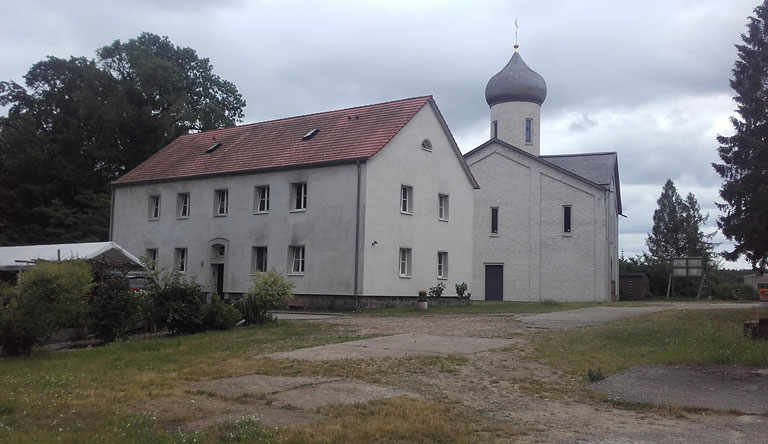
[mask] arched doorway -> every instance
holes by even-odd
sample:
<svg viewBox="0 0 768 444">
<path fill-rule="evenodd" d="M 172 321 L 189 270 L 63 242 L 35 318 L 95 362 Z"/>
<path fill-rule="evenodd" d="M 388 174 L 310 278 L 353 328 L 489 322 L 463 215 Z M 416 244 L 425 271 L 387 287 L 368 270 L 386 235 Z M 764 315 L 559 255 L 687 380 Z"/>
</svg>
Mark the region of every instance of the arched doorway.
<svg viewBox="0 0 768 444">
<path fill-rule="evenodd" d="M 225 277 L 227 258 L 229 246 L 229 242 L 224 239 L 215 239 L 209 243 L 209 254 L 210 272 L 209 287 L 211 291 L 223 297 L 225 292 Z"/>
</svg>

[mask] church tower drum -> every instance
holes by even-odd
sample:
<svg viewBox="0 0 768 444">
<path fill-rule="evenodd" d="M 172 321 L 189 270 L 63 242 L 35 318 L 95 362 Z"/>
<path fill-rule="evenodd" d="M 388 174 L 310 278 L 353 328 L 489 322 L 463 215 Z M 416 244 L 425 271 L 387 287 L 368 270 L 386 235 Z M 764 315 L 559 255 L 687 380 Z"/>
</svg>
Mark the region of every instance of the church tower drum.
<svg viewBox="0 0 768 444">
<path fill-rule="evenodd" d="M 547 94 L 547 88 L 543 77 L 528 67 L 518 52 L 519 45 L 515 43 L 515 51 L 512 57 L 505 67 L 490 79 L 485 90 L 486 101 L 490 107 L 491 119 L 490 136 L 524 150 L 536 156 L 540 156 L 540 111 Z"/>
</svg>

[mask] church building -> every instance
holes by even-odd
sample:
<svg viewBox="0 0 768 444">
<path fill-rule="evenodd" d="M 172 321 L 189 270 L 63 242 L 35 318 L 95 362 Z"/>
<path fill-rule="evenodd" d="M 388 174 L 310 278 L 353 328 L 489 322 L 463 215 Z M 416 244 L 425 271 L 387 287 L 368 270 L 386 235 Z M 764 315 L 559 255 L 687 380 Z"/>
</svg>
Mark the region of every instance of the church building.
<svg viewBox="0 0 768 444">
<path fill-rule="evenodd" d="M 474 299 L 516 301 L 608 301 L 615 298 L 618 275 L 618 217 L 622 210 L 616 152 L 560 155 L 540 155 L 540 110 L 548 92 L 544 79 L 525 64 L 516 49 L 509 63 L 486 84 L 486 99 L 490 108 L 490 139 L 463 156 L 431 95 L 183 135 L 113 183 L 110 237 L 136 256 L 145 256 L 159 267 L 181 272 L 213 292 L 234 298 L 248 289 L 252 272 L 274 269 L 287 275 L 305 307 L 371 306 L 414 301 L 419 290 L 445 283 L 445 296 L 455 296 L 455 284 L 467 283 Z"/>
<path fill-rule="evenodd" d="M 473 294 L 477 299 L 505 301 L 587 301 L 604 302 L 616 299 L 618 275 L 618 219 L 621 209 L 617 153 L 608 152 L 542 156 L 540 142 L 540 111 L 547 94 L 547 86 L 542 76 L 529 68 L 521 57 L 515 43 L 515 52 L 507 65 L 489 80 L 485 93 L 490 110 L 490 140 L 466 153 L 464 157 L 480 187 L 474 194 L 474 227 Z"/>
</svg>

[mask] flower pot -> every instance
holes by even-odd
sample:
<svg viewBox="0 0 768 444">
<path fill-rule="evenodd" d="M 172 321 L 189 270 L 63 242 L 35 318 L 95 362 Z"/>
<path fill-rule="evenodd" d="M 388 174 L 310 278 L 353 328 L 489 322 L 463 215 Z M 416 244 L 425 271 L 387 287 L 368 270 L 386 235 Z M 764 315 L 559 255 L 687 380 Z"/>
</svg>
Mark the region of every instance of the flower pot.
<svg viewBox="0 0 768 444">
<path fill-rule="evenodd" d="M 427 310 L 428 308 L 428 302 L 426 301 L 418 301 L 418 306 L 417 304 L 418 310 Z"/>
</svg>

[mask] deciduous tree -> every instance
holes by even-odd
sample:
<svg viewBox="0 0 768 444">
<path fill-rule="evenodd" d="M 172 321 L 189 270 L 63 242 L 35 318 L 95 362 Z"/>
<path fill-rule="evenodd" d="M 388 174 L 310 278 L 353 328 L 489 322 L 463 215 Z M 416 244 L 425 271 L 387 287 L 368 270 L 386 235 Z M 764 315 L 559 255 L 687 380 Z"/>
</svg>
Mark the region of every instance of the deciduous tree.
<svg viewBox="0 0 768 444">
<path fill-rule="evenodd" d="M 12 81 L 0 82 L 0 106 L 8 107 L 8 115 L 0 119 L 0 245 L 107 240 L 110 203 L 108 183 L 140 163 L 177 137 L 188 132 L 233 125 L 242 119 L 245 103 L 234 85 L 216 75 L 208 59 L 199 57 L 193 49 L 173 45 L 167 37 L 145 33 L 127 42 L 118 41 L 98 50 L 96 60 L 79 57 L 64 59 L 50 57 L 33 65 L 25 76 L 25 87 Z"/>
</svg>

